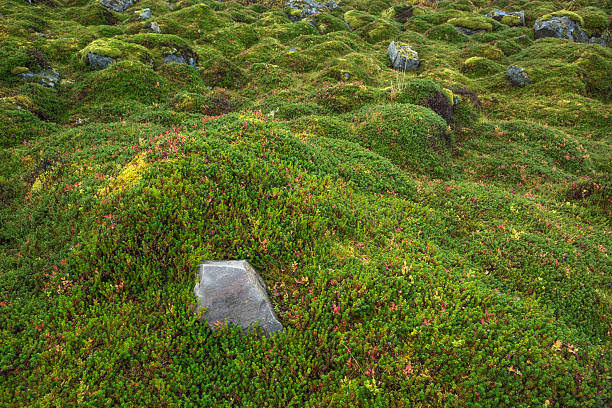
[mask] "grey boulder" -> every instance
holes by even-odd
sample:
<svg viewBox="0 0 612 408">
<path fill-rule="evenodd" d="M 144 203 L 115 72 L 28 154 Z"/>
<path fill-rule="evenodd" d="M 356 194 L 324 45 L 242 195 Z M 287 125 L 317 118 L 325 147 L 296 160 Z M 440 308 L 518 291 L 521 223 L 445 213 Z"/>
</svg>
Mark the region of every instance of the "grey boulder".
<svg viewBox="0 0 612 408">
<path fill-rule="evenodd" d="M 338 3 L 334 1 L 328 1 L 319 3 L 312 0 L 288 0 L 287 6 L 291 9 L 299 12 L 290 16 L 290 20 L 294 22 L 307 18 L 315 14 L 323 12 L 332 10 L 338 7 Z"/>
<path fill-rule="evenodd" d="M 572 41 L 585 43 L 589 42 L 589 37 L 581 28 L 579 24 L 566 16 L 554 16 L 546 19 L 539 18 L 534 24 L 534 38 L 536 39 L 548 37 L 563 39 L 568 39 Z"/>
<path fill-rule="evenodd" d="M 182 55 L 180 54 L 172 53 L 167 55 L 166 55 L 163 62 L 164 64 L 171 63 L 179 63 L 188 64 L 196 68 L 197 64 L 196 60 L 192 57 L 188 57 L 187 59 Z"/>
<path fill-rule="evenodd" d="M 488 32 L 486 31 L 488 30 L 481 29 L 475 30 L 468 28 L 459 26 L 455 26 L 456 29 L 463 34 L 468 35 L 480 34 Z"/>
<path fill-rule="evenodd" d="M 520 24 L 521 26 L 525 26 L 525 15 L 524 11 L 512 12 L 508 12 L 500 10 L 493 10 L 493 11 L 487 14 L 487 17 L 493 18 L 497 21 L 501 22 L 505 16 L 515 16 L 519 18 L 520 20 Z"/>
<path fill-rule="evenodd" d="M 161 34 L 161 30 L 157 22 L 153 21 L 155 22 L 147 23 L 145 26 L 145 28 L 147 28 L 159 34 Z"/>
<path fill-rule="evenodd" d="M 39 78 L 40 79 L 39 83 L 44 86 L 52 88 L 55 88 L 60 81 L 60 75 L 58 71 L 54 69 L 50 68 L 35 73 L 29 72 L 18 74 L 23 78 L 27 80 L 35 78 Z"/>
<path fill-rule="evenodd" d="M 198 273 L 199 282 L 195 285 L 194 292 L 197 299 L 196 314 L 205 309 L 203 317 L 207 320 L 208 326 L 214 330 L 219 323 L 233 324 L 240 327 L 244 333 L 253 330 L 256 326 L 260 327 L 267 336 L 277 331 L 284 331 L 283 327 L 276 316 L 267 294 L 266 285 L 260 276 L 246 260 L 230 260 L 226 261 L 206 261 L 201 264 Z"/>
<path fill-rule="evenodd" d="M 132 6 L 135 2 L 134 0 L 101 0 L 100 3 L 101 4 L 106 7 L 114 11 L 118 12 L 122 12 Z"/>
<path fill-rule="evenodd" d="M 102 70 L 106 68 L 114 62 L 113 58 L 105 56 L 100 55 L 95 53 L 89 52 L 87 56 L 89 64 L 94 70 Z"/>
<path fill-rule="evenodd" d="M 138 17 L 139 17 L 140 20 L 146 20 L 151 18 L 151 10 L 148 8 L 146 8 L 140 12 Z"/>
<path fill-rule="evenodd" d="M 392 41 L 388 47 L 388 56 L 392 64 L 393 68 L 397 70 L 404 71 L 407 69 L 416 68 L 418 67 L 420 62 L 418 58 L 418 53 L 412 49 L 410 45 L 406 43 Z"/>
<path fill-rule="evenodd" d="M 506 74 L 508 79 L 513 86 L 523 87 L 531 83 L 531 81 L 527 74 L 523 68 L 518 66 L 509 66 L 506 70 Z"/>
</svg>

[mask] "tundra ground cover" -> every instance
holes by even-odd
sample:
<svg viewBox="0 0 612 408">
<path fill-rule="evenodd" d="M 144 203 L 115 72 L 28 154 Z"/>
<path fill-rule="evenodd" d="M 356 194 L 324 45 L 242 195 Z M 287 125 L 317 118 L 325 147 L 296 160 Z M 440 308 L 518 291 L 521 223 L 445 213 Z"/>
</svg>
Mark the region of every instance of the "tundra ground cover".
<svg viewBox="0 0 612 408">
<path fill-rule="evenodd" d="M 234 2 L 141 0 L 122 13 L 88 0 L 5 0 L 0 7 L 0 403 L 4 406 L 410 406 L 603 407 L 610 404 L 611 244 L 610 102 L 612 55 L 608 47 L 533 36 L 532 23 L 542 15 L 576 15 L 591 33 L 607 34 L 611 7 L 599 1 L 349 1 L 300 21 L 284 2 L 243 0 Z M 248 259 L 266 280 L 276 313 L 287 330 L 270 338 L 242 335 L 232 326 L 213 333 L 192 314 L 195 270 L 202 259 Z M 418 69 L 399 74 L 391 69 L 386 47 L 393 40 L 410 43 L 421 59 Z M 533 82 L 525 88 L 512 88 L 504 73 L 508 65 L 522 65 Z M 485 16 L 492 10 L 525 11 L 526 26 L 500 22 Z M 40 71 L 52 67 L 61 74 L 62 81 L 53 89 L 40 84 Z M 114 59 L 107 68 L 95 72 L 88 64 L 89 51 Z M 149 7 L 162 35 L 134 13 Z M 197 56 L 195 66 L 166 61 Z M 468 36 L 460 28 L 485 30 Z"/>
</svg>

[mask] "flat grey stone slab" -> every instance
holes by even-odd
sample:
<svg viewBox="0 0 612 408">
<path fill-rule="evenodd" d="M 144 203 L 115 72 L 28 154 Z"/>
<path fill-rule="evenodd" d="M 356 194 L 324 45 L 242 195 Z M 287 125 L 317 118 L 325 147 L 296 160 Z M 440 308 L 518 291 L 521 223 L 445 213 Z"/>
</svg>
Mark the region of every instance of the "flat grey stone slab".
<svg viewBox="0 0 612 408">
<path fill-rule="evenodd" d="M 258 325 L 268 335 L 284 329 L 274 312 L 272 305 L 269 299 L 264 281 L 252 266 L 245 260 L 230 260 L 226 261 L 206 261 L 201 264 L 197 274 L 199 281 L 194 288 L 194 293 L 197 299 L 196 314 L 206 307 L 203 316 L 207 321 L 209 327 L 214 330 L 219 323 L 225 323 L 237 325 L 245 332 L 251 331 Z"/>
</svg>

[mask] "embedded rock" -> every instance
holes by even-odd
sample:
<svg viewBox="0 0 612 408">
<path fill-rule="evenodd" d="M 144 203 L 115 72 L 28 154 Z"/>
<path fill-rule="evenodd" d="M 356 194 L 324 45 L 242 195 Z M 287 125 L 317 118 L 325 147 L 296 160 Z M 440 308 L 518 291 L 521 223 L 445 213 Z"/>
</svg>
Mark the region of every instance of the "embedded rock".
<svg viewBox="0 0 612 408">
<path fill-rule="evenodd" d="M 506 74 L 508 79 L 513 86 L 523 87 L 531 83 L 531 81 L 527 74 L 523 68 L 518 66 L 509 66 L 506 70 Z"/>
<path fill-rule="evenodd" d="M 174 53 L 172 53 L 165 56 L 164 59 L 163 63 L 165 64 L 174 62 L 176 63 L 180 63 L 187 64 L 187 63 L 195 68 L 197 67 L 197 62 L 194 57 L 189 57 L 186 59 L 183 55 Z"/>
<path fill-rule="evenodd" d="M 338 3 L 334 1 L 329 1 L 318 3 L 312 0 L 289 0 L 287 5 L 291 10 L 289 17 L 291 21 L 296 22 L 303 19 L 307 18 L 315 14 L 323 12 L 332 10 L 338 7 Z"/>
<path fill-rule="evenodd" d="M 417 68 L 420 62 L 418 58 L 418 53 L 412 49 L 410 45 L 406 43 L 392 41 L 388 47 L 388 56 L 392 64 L 394 69 L 402 71 L 412 68 Z"/>
<path fill-rule="evenodd" d="M 237 325 L 245 332 L 252 330 L 258 325 L 267 336 L 277 331 L 284 331 L 283 327 L 277 318 L 267 294 L 266 285 L 254 268 L 245 260 L 232 260 L 228 261 L 206 261 L 201 264 L 198 273 L 199 282 L 194 286 L 194 293 L 197 299 L 196 313 L 205 308 L 203 317 L 207 320 L 208 326 L 214 330 L 219 322 Z"/>
<path fill-rule="evenodd" d="M 483 29 L 478 29 L 476 30 L 464 27 L 459 26 L 455 26 L 456 29 L 461 33 L 467 35 L 471 35 L 485 33 L 488 31 Z"/>
<path fill-rule="evenodd" d="M 135 0 L 100 0 L 100 4 L 114 11 L 118 12 L 122 12 L 129 8 L 130 7 L 135 3 Z"/>
<path fill-rule="evenodd" d="M 486 15 L 486 16 L 506 24 L 512 26 L 518 25 L 525 26 L 525 15 L 524 11 L 512 12 L 508 12 L 500 10 L 494 10 Z M 515 20 L 518 24 L 514 23 Z"/>
<path fill-rule="evenodd" d="M 140 12 L 138 17 L 139 17 L 140 20 L 146 20 L 151 18 L 151 10 L 148 8 L 146 8 Z"/>
<path fill-rule="evenodd" d="M 602 36 L 593 36 L 589 38 L 588 43 L 597 44 L 604 46 L 608 46 L 609 42 L 609 36 L 604 34 L 600 35 Z"/>
<path fill-rule="evenodd" d="M 161 30 L 157 22 L 153 21 L 155 22 L 147 23 L 145 26 L 145 28 L 147 28 L 159 34 L 161 34 Z"/>
<path fill-rule="evenodd" d="M 94 70 L 102 70 L 106 68 L 114 62 L 113 58 L 105 56 L 100 55 L 95 53 L 89 52 L 87 56 L 89 64 Z"/>
<path fill-rule="evenodd" d="M 392 19 L 404 25 L 413 15 L 414 9 L 412 5 L 400 5 L 398 6 L 394 6 L 388 9 L 382 13 L 382 16 L 386 18 Z"/>
<path fill-rule="evenodd" d="M 562 39 L 568 39 L 572 41 L 585 43 L 589 42 L 589 37 L 581 28 L 579 24 L 566 16 L 554 16 L 547 19 L 539 18 L 534 25 L 534 38 L 536 39 L 548 37 L 552 37 Z"/>
<path fill-rule="evenodd" d="M 54 69 L 49 68 L 36 73 L 28 72 L 20 73 L 19 76 L 25 79 L 29 79 L 38 78 L 40 79 L 40 84 L 54 89 L 60 80 L 60 75 L 58 71 Z"/>
</svg>

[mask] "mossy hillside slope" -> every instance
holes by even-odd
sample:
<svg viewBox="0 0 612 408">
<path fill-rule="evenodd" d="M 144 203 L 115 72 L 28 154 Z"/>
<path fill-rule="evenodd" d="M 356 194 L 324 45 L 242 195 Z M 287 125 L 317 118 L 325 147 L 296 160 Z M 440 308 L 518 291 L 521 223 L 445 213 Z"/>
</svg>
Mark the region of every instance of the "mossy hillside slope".
<svg viewBox="0 0 612 408">
<path fill-rule="evenodd" d="M 8 0 L 0 4 L 0 272 L 0 406 L 501 406 L 607 406 L 610 400 L 610 187 L 610 48 L 547 38 L 533 40 L 532 22 L 546 14 L 575 13 L 589 32 L 606 35 L 610 6 L 593 1 L 475 1 L 407 2 L 351 0 L 300 21 L 284 2 L 140 1 L 120 14 L 89 0 L 28 2 Z M 195 270 L 202 259 L 247 259 L 263 274 L 275 310 L 286 330 L 270 338 L 243 335 L 231 326 L 212 332 L 192 314 Z M 409 43 L 419 54 L 419 68 L 403 73 L 393 71 L 386 50 L 391 40 Z M 510 26 L 484 17 L 493 10 L 525 11 L 527 26 Z M 522 65 L 533 83 L 514 89 L 504 75 L 508 65 Z M 115 59 L 107 69 L 92 71 L 86 58 L 89 51 Z M 43 86 L 36 74 L 52 67 L 62 76 L 54 88 Z M 196 66 L 164 61 L 169 54 L 195 58 Z M 153 19 L 140 22 L 136 13 L 150 7 Z M 161 34 L 153 32 L 148 22 L 157 21 Z M 484 30 L 469 36 L 464 29 Z"/>
</svg>

